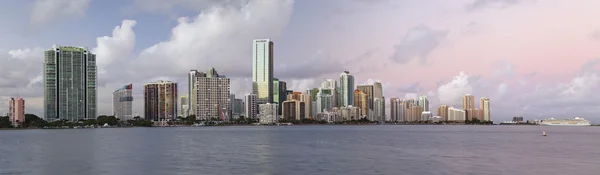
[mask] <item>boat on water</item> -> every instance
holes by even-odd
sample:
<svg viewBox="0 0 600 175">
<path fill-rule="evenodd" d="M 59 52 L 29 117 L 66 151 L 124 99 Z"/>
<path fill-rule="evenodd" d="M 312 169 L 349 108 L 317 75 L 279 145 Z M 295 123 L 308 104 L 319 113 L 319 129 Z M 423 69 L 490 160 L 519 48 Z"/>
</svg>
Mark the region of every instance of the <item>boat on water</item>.
<svg viewBox="0 0 600 175">
<path fill-rule="evenodd" d="M 552 118 L 540 121 L 540 125 L 549 126 L 591 126 L 591 123 L 583 118 L 579 117 L 576 117 L 572 119 L 556 119 Z"/>
</svg>

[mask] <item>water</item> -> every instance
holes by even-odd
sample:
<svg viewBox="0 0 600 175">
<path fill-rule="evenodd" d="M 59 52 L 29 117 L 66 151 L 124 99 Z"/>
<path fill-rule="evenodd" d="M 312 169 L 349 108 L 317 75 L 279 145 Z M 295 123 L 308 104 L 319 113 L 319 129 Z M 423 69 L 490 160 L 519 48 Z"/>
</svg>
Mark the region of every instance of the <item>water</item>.
<svg viewBox="0 0 600 175">
<path fill-rule="evenodd" d="M 593 174 L 600 174 L 600 127 L 553 127 L 531 126 L 294 126 L 290 127 L 208 127 L 186 128 L 124 128 L 102 129 L 32 130 L 0 130 L 0 174 L 158 174 L 296 174 L 300 175 L 315 174 L 354 174 L 358 175 L 377 174 L 416 174 L 425 175 L 448 174 L 458 175 L 505 174 L 535 175 Z M 548 137 L 541 137 L 542 131 L 546 131 Z"/>
</svg>

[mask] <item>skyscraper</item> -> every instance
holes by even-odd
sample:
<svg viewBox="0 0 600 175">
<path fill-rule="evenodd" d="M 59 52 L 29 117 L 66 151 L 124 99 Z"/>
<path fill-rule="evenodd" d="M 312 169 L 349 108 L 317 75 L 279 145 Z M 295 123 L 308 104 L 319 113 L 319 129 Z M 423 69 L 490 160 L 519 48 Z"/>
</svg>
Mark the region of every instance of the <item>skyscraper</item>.
<svg viewBox="0 0 600 175">
<path fill-rule="evenodd" d="M 474 97 L 474 96 L 470 94 L 465 94 L 467 95 L 463 96 L 463 109 L 466 114 L 466 120 L 473 120 L 475 110 Z"/>
<path fill-rule="evenodd" d="M 349 71 L 344 71 L 340 76 L 340 92 L 341 98 L 340 98 L 342 102 L 340 104 L 341 106 L 346 107 L 350 105 L 353 105 L 354 99 L 353 100 L 354 84 L 354 78 L 350 73 Z"/>
<path fill-rule="evenodd" d="M 336 81 L 332 79 L 325 79 L 323 83 L 321 85 L 319 92 L 322 92 L 322 94 L 328 94 L 332 96 L 332 107 L 339 107 L 340 105 L 338 99 L 338 88 L 337 81 Z"/>
<path fill-rule="evenodd" d="M 197 95 L 196 85 L 197 77 L 207 76 L 202 73 L 196 70 L 190 70 L 190 72 L 188 74 L 188 101 L 187 106 L 188 104 L 188 110 L 187 112 L 188 116 L 191 115 L 196 115 L 196 111 L 197 103 L 196 105 L 197 99 L 196 101 Z"/>
<path fill-rule="evenodd" d="M 429 103 L 428 99 L 426 95 L 422 95 L 419 97 L 418 106 L 421 106 L 422 107 L 424 111 L 429 111 Z"/>
<path fill-rule="evenodd" d="M 334 100 L 332 95 L 323 91 L 320 91 L 317 95 L 316 105 L 316 109 L 317 113 L 321 113 L 326 111 L 330 111 L 333 109 L 334 105 Z"/>
<path fill-rule="evenodd" d="M 399 112 L 400 104 L 400 99 L 398 98 L 391 98 L 390 101 L 390 122 L 395 122 L 400 121 L 400 116 Z"/>
<path fill-rule="evenodd" d="M 217 71 L 213 67 L 205 74 L 201 73 L 196 76 L 196 83 L 194 87 L 195 89 L 196 99 L 194 108 L 196 109 L 195 113 L 197 120 L 210 120 L 215 118 L 219 120 L 229 120 L 231 117 L 230 82 L 230 79 L 222 75 L 219 75 Z"/>
<path fill-rule="evenodd" d="M 360 117 L 355 120 L 357 120 L 363 117 L 364 116 L 368 116 L 369 114 L 368 104 L 367 95 L 366 93 L 360 90 L 356 89 L 353 93 L 353 100 L 354 100 L 353 104 L 357 107 L 361 109 L 361 115 Z"/>
<path fill-rule="evenodd" d="M 258 111 L 257 96 L 256 94 L 246 94 L 244 99 L 245 99 L 244 103 L 245 107 L 245 117 L 248 118 L 253 119 L 257 118 Z"/>
<path fill-rule="evenodd" d="M 151 83 L 144 84 L 144 113 L 145 119 L 149 120 L 158 121 L 163 121 L 174 120 L 177 116 L 177 104 L 178 98 L 177 87 L 177 83 L 169 81 L 165 81 L 159 80 L 159 81 Z"/>
<path fill-rule="evenodd" d="M 126 85 L 121 88 L 116 90 L 113 94 L 113 114 L 114 116 L 122 121 L 125 121 L 133 119 L 132 108 L 132 103 L 133 99 L 132 92 L 132 84 L 128 84 L 130 85 Z"/>
<path fill-rule="evenodd" d="M 97 76 L 96 55 L 89 52 L 86 48 L 67 46 L 58 46 L 54 45 L 52 49 L 45 51 L 44 70 L 43 78 L 44 82 L 44 115 L 47 120 L 63 120 L 76 121 L 84 119 L 95 119 L 97 116 Z"/>
<path fill-rule="evenodd" d="M 180 97 L 180 107 L 179 111 L 180 113 L 180 117 L 185 118 L 188 116 L 190 116 L 189 113 L 189 97 L 186 95 Z"/>
<path fill-rule="evenodd" d="M 9 119 L 13 127 L 17 127 L 21 126 L 22 123 L 25 122 L 25 101 L 21 98 L 11 98 L 9 101 Z"/>
<path fill-rule="evenodd" d="M 384 123 L 386 119 L 385 112 L 384 114 L 385 108 L 385 100 L 382 96 L 381 98 L 374 98 L 374 110 L 373 108 L 374 116 L 374 120 L 379 122 L 380 123 Z"/>
<path fill-rule="evenodd" d="M 372 85 L 359 85 L 358 84 L 357 89 L 365 93 L 367 97 L 367 105 L 368 109 L 373 110 L 374 108 L 373 99 L 374 101 L 374 86 Z"/>
<path fill-rule="evenodd" d="M 480 110 L 482 110 L 483 120 L 486 121 L 491 121 L 490 108 L 490 103 L 489 98 L 485 97 L 482 97 L 480 100 Z"/>
<path fill-rule="evenodd" d="M 286 94 L 287 88 L 287 83 L 284 81 L 280 81 L 279 79 L 275 78 L 273 80 L 273 99 L 274 103 L 278 105 L 278 113 L 280 114 L 282 110 L 282 103 L 287 100 L 287 92 Z"/>
<path fill-rule="evenodd" d="M 381 83 L 380 82 L 376 82 L 374 83 L 373 84 L 373 97 L 376 98 L 382 98 L 383 96 L 383 88 Z"/>
<path fill-rule="evenodd" d="M 440 105 L 437 110 L 437 115 L 441 117 L 443 121 L 447 121 L 448 119 L 448 108 L 450 108 L 446 105 Z"/>
<path fill-rule="evenodd" d="M 273 52 L 274 46 L 273 42 L 268 39 L 258 39 L 253 41 L 252 69 L 253 93 L 257 95 L 258 104 L 271 103 L 273 102 L 273 56 L 274 56 Z"/>
</svg>

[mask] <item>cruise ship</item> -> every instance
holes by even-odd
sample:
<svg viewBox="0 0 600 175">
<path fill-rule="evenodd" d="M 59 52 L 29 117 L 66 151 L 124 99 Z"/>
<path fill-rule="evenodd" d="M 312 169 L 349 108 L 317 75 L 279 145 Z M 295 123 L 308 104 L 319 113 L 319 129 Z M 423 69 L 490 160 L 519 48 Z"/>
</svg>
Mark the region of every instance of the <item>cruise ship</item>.
<svg viewBox="0 0 600 175">
<path fill-rule="evenodd" d="M 573 119 L 556 119 L 552 118 L 540 121 L 540 125 L 553 126 L 591 126 L 590 122 L 584 119 L 585 118 L 576 117 Z"/>
</svg>

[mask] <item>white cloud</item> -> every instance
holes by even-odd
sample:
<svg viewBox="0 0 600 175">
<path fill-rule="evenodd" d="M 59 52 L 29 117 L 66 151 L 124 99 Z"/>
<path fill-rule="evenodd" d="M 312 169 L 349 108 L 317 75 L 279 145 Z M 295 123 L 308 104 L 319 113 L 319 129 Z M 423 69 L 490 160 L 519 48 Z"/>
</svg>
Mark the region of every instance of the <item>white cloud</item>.
<svg viewBox="0 0 600 175">
<path fill-rule="evenodd" d="M 449 31 L 439 30 L 434 30 L 424 25 L 420 25 L 409 30 L 400 43 L 394 46 L 394 53 L 391 58 L 393 60 L 401 64 L 406 63 L 413 59 L 417 59 L 422 63 L 426 62 L 430 53 L 433 52 L 447 35 Z"/>
<path fill-rule="evenodd" d="M 462 102 L 462 97 L 466 94 L 474 93 L 473 92 L 473 87 L 470 83 L 469 80 L 469 76 L 463 72 L 459 72 L 461 73 L 459 75 L 454 77 L 452 81 L 446 84 L 439 87 L 438 87 L 437 91 L 437 95 L 441 104 L 456 105 L 461 104 Z"/>
<path fill-rule="evenodd" d="M 30 23 L 33 25 L 40 25 L 57 19 L 64 18 L 80 18 L 84 17 L 87 10 L 90 4 L 91 0 L 36 0 L 33 4 L 31 11 L 30 18 Z"/>
<path fill-rule="evenodd" d="M 136 25 L 136 21 L 132 20 L 123 20 L 121 25 L 114 28 L 112 32 L 112 36 L 103 36 L 97 38 L 97 47 L 91 50 L 96 54 L 97 58 L 98 73 L 101 81 L 107 81 L 108 75 L 106 74 L 113 74 L 109 77 L 118 77 L 119 72 L 127 71 L 127 69 L 124 65 L 129 57 L 132 53 L 134 49 L 136 41 L 135 38 L 135 33 L 132 28 Z M 107 71 L 108 68 L 112 69 L 114 71 Z"/>
<path fill-rule="evenodd" d="M 169 40 L 154 45 L 142 51 L 138 58 L 134 60 L 135 64 L 131 64 L 135 72 L 145 72 L 139 76 L 147 78 L 159 75 L 170 76 L 180 76 L 185 75 L 185 70 L 196 69 L 203 70 L 213 66 L 222 74 L 233 77 L 250 75 L 251 51 L 252 40 L 263 38 L 277 39 L 286 26 L 293 11 L 293 1 L 252 1 L 242 8 L 224 7 L 214 7 L 193 18 L 183 17 L 178 20 L 179 24 L 173 29 Z"/>
</svg>

